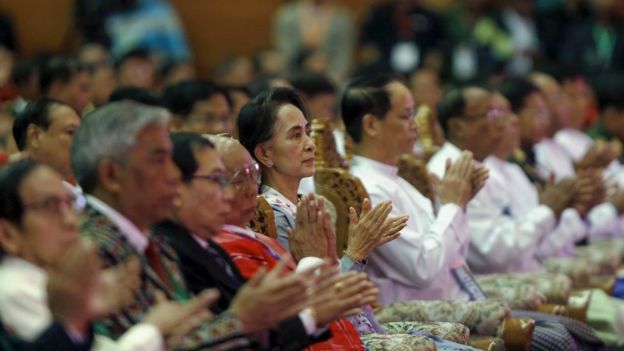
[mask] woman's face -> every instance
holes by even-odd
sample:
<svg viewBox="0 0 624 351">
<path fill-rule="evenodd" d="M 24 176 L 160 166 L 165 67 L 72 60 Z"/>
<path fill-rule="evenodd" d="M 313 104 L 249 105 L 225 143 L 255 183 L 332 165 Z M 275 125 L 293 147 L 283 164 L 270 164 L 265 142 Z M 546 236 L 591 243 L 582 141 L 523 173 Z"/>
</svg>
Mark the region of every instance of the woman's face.
<svg viewBox="0 0 624 351">
<path fill-rule="evenodd" d="M 268 142 L 264 144 L 268 160 L 272 165 L 272 169 L 280 174 L 296 178 L 301 178 L 313 176 L 315 171 L 315 146 L 313 141 L 309 134 L 309 124 L 302 111 L 298 108 L 291 104 L 286 104 L 279 107 L 272 137 Z"/>
</svg>

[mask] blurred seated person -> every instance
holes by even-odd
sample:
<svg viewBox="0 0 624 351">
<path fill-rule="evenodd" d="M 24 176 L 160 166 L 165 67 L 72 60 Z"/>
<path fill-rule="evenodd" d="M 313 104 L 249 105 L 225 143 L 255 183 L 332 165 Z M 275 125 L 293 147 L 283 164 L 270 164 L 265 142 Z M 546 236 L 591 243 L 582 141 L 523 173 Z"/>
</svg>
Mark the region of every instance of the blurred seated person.
<svg viewBox="0 0 624 351">
<path fill-rule="evenodd" d="M 328 64 L 328 74 L 337 81 L 344 79 L 347 75 L 353 59 L 353 50 L 355 43 L 355 30 L 352 16 L 346 8 L 339 6 L 335 1 L 317 0 L 298 0 L 283 5 L 276 11 L 273 21 L 273 36 L 275 45 L 286 60 L 288 66 L 292 68 L 296 65 L 297 57 L 301 52 L 306 51 L 320 53 L 325 56 Z"/>
<path fill-rule="evenodd" d="M 63 102 L 46 97 L 42 97 L 30 103 L 26 108 L 16 119 L 13 126 L 13 135 L 20 153 L 19 158 L 32 159 L 52 167 L 68 182 L 73 183 L 73 175 L 70 162 L 70 149 L 74 134 L 80 124 L 80 118 L 74 109 Z"/>
<path fill-rule="evenodd" d="M 367 62 L 388 71 L 389 67 L 394 71 L 406 74 L 415 70 L 420 66 L 431 67 L 439 67 L 441 58 L 441 51 L 445 33 L 444 23 L 439 15 L 429 9 L 423 0 L 395 0 L 382 3 L 371 7 L 367 12 L 362 25 L 360 37 L 361 51 Z"/>
<path fill-rule="evenodd" d="M 179 186 L 180 173 L 172 159 L 172 147 L 168 130 L 169 115 L 166 110 L 130 101 L 123 101 L 108 104 L 90 113 L 76 133 L 72 147 L 72 167 L 77 180 L 86 195 L 86 207 L 80 227 L 81 235 L 92 240 L 97 247 L 103 267 L 108 268 L 134 258 L 140 261 L 141 289 L 133 296 L 130 305 L 101 319 L 99 331 L 117 339 L 133 326 L 143 320 L 162 295 L 176 301 L 188 301 L 192 295 L 184 280 L 176 253 L 165 241 L 151 234 L 150 227 L 168 217 Z M 282 276 L 280 269 L 266 274 L 259 274 L 240 290 L 226 311 L 217 315 L 211 322 L 201 323 L 186 336 L 172 341 L 171 348 L 213 348 L 217 350 L 230 350 L 250 347 L 256 339 L 264 340 L 265 330 L 299 312 L 307 301 L 304 291 L 308 288 L 303 280 L 312 278 L 288 275 Z M 276 295 L 276 291 L 289 292 Z"/>
<path fill-rule="evenodd" d="M 116 80 L 118 86 L 133 86 L 152 90 L 156 88 L 156 64 L 151 56 L 149 51 L 142 49 L 133 49 L 121 56 L 115 63 Z"/>
<path fill-rule="evenodd" d="M 558 53 L 558 62 L 579 67 L 587 72 L 603 72 L 611 70 L 620 71 L 624 68 L 624 47 L 621 42 L 623 33 L 620 24 L 621 19 L 624 13 L 622 4 L 618 1 L 607 0 L 605 1 L 589 1 L 592 15 L 582 20 L 576 20 L 567 28 L 565 37 L 557 43 L 559 48 Z"/>
<path fill-rule="evenodd" d="M 123 86 L 115 89 L 112 93 L 108 102 L 111 102 L 127 100 L 138 102 L 146 105 L 158 107 L 164 107 L 164 102 L 160 96 L 147 89 L 129 86 Z"/>
<path fill-rule="evenodd" d="M 183 60 L 181 61 L 169 61 L 162 64 L 159 71 L 160 81 L 160 86 L 162 87 L 170 85 L 183 81 L 197 79 L 197 71 L 194 62 L 187 60 Z"/>
<path fill-rule="evenodd" d="M 103 45 L 96 43 L 86 43 L 80 47 L 77 56 L 79 61 L 89 67 L 92 73 L 91 82 L 91 101 L 96 107 L 102 105 L 107 102 L 111 93 L 116 85 L 115 73 L 112 60 L 107 50 Z"/>
<path fill-rule="evenodd" d="M 39 88 L 40 94 L 61 101 L 74 109 L 80 116 L 84 113 L 87 106 L 91 101 L 91 84 L 92 74 L 86 65 L 81 63 L 74 59 L 60 56 L 53 56 L 42 65 L 39 74 Z"/>
<path fill-rule="evenodd" d="M 552 178 L 558 182 L 564 179 L 574 179 L 578 186 L 582 186 L 590 196 L 585 205 L 575 207 L 586 221 L 586 232 L 589 237 L 602 237 L 616 235 L 620 232 L 618 228 L 618 214 L 622 209 L 622 197 L 616 192 L 610 199 L 606 195 L 606 190 L 601 171 L 590 169 L 577 171 L 574 163 L 562 148 L 550 137 L 555 113 L 563 113 L 565 107 L 553 103 L 554 96 L 551 95 L 551 104 L 549 105 L 539 88 L 526 79 L 517 78 L 503 84 L 501 90 L 508 99 L 512 109 L 519 117 L 522 154 L 516 152 L 515 159 L 531 179 L 545 184 Z"/>
<path fill-rule="evenodd" d="M 560 198 L 560 204 L 570 197 L 565 194 L 573 194 L 584 190 L 578 189 L 584 185 L 570 186 L 570 181 L 565 181 L 560 184 L 549 184 L 540 192 L 517 164 L 506 161 L 519 146 L 520 142 L 519 125 L 517 116 L 510 112 L 509 104 L 501 104 L 505 126 L 503 131 L 505 136 L 484 163 L 489 169 L 492 183 L 497 182 L 497 199 L 494 203 L 505 204 L 510 217 L 521 219 L 526 223 L 531 222 L 530 216 L 525 214 L 535 213 L 536 209 L 545 205 L 555 209 L 558 201 L 552 201 Z M 554 228 L 541 239 L 534 249 L 530 251 L 531 258 L 526 257 L 521 260 L 528 264 L 516 266 L 527 272 L 537 273 L 543 271 L 542 263 L 554 257 L 559 257 L 559 261 L 583 260 L 576 254 L 575 243 L 585 238 L 587 234 L 587 227 L 584 220 L 575 208 L 584 203 L 579 196 L 575 196 L 561 214 Z M 588 312 L 588 324 L 593 327 L 601 339 L 612 344 L 617 344 L 621 339 L 615 318 L 624 311 L 618 300 L 608 297 L 602 289 L 592 289 L 591 301 Z M 484 221 L 478 218 L 479 224 Z M 487 210 L 494 212 L 491 208 Z M 505 88 L 504 84 L 501 89 Z"/>
<path fill-rule="evenodd" d="M 180 258 L 182 271 L 192 291 L 200 291 L 209 287 L 217 287 L 221 293 L 221 298 L 214 310 L 218 312 L 227 309 L 237 291 L 247 279 L 252 279 L 257 270 L 252 274 L 243 276 L 226 253 L 214 240 L 214 236 L 221 231 L 226 218 L 232 209 L 232 187 L 228 183 L 228 174 L 211 142 L 198 134 L 180 132 L 172 135 L 174 161 L 182 173 L 183 184 L 169 220 L 156 225 L 154 231 L 169 242 Z M 328 338 L 322 330 L 325 325 L 350 309 L 371 302 L 358 299 L 357 293 L 367 294 L 365 284 L 338 298 L 332 291 L 332 300 L 336 302 L 312 306 L 310 310 L 304 310 L 297 317 L 287 320 L 272 332 L 270 345 L 281 349 L 297 350 Z M 322 346 L 337 345 L 356 350 L 361 349 L 361 343 L 353 327 L 346 320 L 337 324 L 331 323 L 332 337 Z M 284 260 L 287 265 L 292 266 L 295 262 Z M 352 281 L 348 284 L 362 284 L 358 281 Z M 276 265 L 265 267 L 271 269 Z M 212 205 L 207 206 L 208 200 Z"/>
<path fill-rule="evenodd" d="M 124 306 L 129 302 L 139 285 L 138 262 L 129 261 L 100 274 L 100 262 L 93 246 L 79 236 L 79 219 L 77 210 L 84 204 L 64 187 L 60 175 L 49 167 L 29 160 L 21 160 L 6 166 L 0 173 L 0 189 L 2 189 L 0 245 L 2 256 L 0 264 L 0 319 L 5 327 L 24 341 L 33 342 L 52 325 L 53 313 L 64 322 L 70 336 L 89 334 L 89 321 L 106 315 Z M 157 305 L 140 323 L 132 327 L 116 341 L 103 337 L 97 337 L 93 346 L 93 350 L 161 350 L 164 346 L 164 338 L 192 325 L 191 312 L 198 313 L 218 296 L 214 291 L 186 303 L 175 304 L 177 308 L 172 309 L 168 302 Z M 59 301 L 54 290 L 55 285 L 62 284 L 83 298 Z M 66 309 L 73 304 L 77 304 L 75 314 L 83 315 L 86 319 L 73 322 L 75 316 L 64 314 L 58 315 L 59 309 Z M 80 276 L 81 281 L 72 281 L 72 274 L 84 275 L 84 271 L 91 274 Z M 65 281 L 57 278 L 60 269 Z M 54 293 L 48 299 L 47 291 Z M 52 280 L 48 281 L 49 272 Z"/>
<path fill-rule="evenodd" d="M 342 157 L 346 157 L 345 144 L 345 136 L 344 126 L 341 119 L 337 117 L 337 109 L 336 88 L 330 78 L 323 74 L 304 71 L 291 77 L 290 81 L 293 87 L 302 95 L 306 102 L 309 109 L 310 116 L 314 119 L 317 118 L 329 122 L 333 132 L 336 143 L 337 150 Z"/>
<path fill-rule="evenodd" d="M 234 120 L 232 123 L 234 127 L 231 135 L 236 138 L 238 138 L 238 131 L 236 125 L 237 125 L 236 121 L 241 110 L 243 106 L 249 102 L 252 98 L 250 90 L 246 87 L 242 86 L 224 86 L 227 92 L 231 101 L 231 114 Z"/>
<path fill-rule="evenodd" d="M 39 97 L 39 70 L 42 63 L 45 59 L 45 55 L 35 55 L 26 59 L 18 60 L 13 67 L 12 77 L 13 85 L 16 87 L 18 95 L 14 101 L 11 109 L 14 114 L 19 113 L 26 106 L 29 101 L 32 101 Z"/>
<path fill-rule="evenodd" d="M 524 212 L 517 212 L 503 206 L 509 206 L 510 200 L 506 196 L 505 188 L 510 184 L 504 179 L 490 177 L 483 188 L 467 206 L 468 225 L 471 235 L 467 259 L 470 266 L 475 272 L 482 273 L 509 272 L 527 272 L 539 270 L 539 263 L 533 254 L 540 243 L 552 241 L 552 231 L 565 208 L 570 205 L 574 192 L 573 184 L 559 188 L 557 192 L 547 192 L 543 198 L 543 205 Z M 448 160 L 454 161 L 460 158 L 464 149 L 472 152 L 478 161 L 483 162 L 492 154 L 502 141 L 506 119 L 509 112 L 507 102 L 503 96 L 478 87 L 469 87 L 449 92 L 439 105 L 439 119 L 446 133 L 447 143 L 430 159 L 428 169 L 441 178 L 447 173 L 445 168 Z M 562 245 L 576 239 L 572 233 L 572 237 L 561 235 L 553 240 L 561 241 Z"/>
<path fill-rule="evenodd" d="M 275 75 L 279 76 L 286 73 L 286 67 L 285 60 L 281 53 L 277 49 L 273 48 L 264 48 L 255 53 L 253 57 L 254 62 L 255 70 L 258 75 Z"/>
<path fill-rule="evenodd" d="M 263 91 L 272 88 L 282 87 L 289 88 L 293 88 L 289 81 L 285 79 L 278 75 L 270 74 L 265 74 L 263 75 L 258 75 L 248 86 L 250 92 L 252 97 L 255 97 Z"/>
<path fill-rule="evenodd" d="M 226 133 L 231 134 L 234 128 L 231 110 L 232 104 L 230 97 L 225 89 L 207 80 L 199 79 L 180 82 L 171 86 L 165 87 L 162 97 L 166 107 L 173 115 L 171 129 L 174 131 L 181 131 L 192 132 L 200 134 L 213 134 Z"/>
<path fill-rule="evenodd" d="M 222 59 L 215 69 L 214 76 L 216 83 L 223 85 L 246 86 L 255 78 L 255 69 L 254 64 L 251 58 L 246 56 L 232 56 Z"/>
</svg>

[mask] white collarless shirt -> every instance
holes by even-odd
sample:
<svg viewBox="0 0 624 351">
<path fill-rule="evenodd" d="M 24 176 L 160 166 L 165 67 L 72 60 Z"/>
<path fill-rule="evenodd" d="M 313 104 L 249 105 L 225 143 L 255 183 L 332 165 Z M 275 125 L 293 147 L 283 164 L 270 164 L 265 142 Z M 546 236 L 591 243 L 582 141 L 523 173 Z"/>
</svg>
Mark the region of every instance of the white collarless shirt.
<svg viewBox="0 0 624 351">
<path fill-rule="evenodd" d="M 470 202 L 467 207 L 468 223 L 471 241 L 467 260 L 470 267 L 477 273 L 487 273 L 529 271 L 539 269 L 539 265 L 532 255 L 538 244 L 546 234 L 554 229 L 556 222 L 553 212 L 547 206 L 539 206 L 525 213 L 517 219 L 511 216 L 511 200 L 507 194 L 506 189 L 510 184 L 499 174 L 495 173 L 490 175 L 484 187 Z M 447 141 L 439 152 L 435 154 L 429 162 L 428 169 L 440 177 L 444 176 L 446 160 L 456 161 L 461 155 L 461 150 L 451 143 Z"/>
<path fill-rule="evenodd" d="M 450 269 L 463 265 L 469 242 L 464 211 L 458 205 L 448 204 L 441 206 L 436 217 L 431 201 L 420 193 L 410 184 L 399 176 L 397 168 L 365 157 L 353 156 L 350 172 L 361 180 L 369 195 L 373 206 L 385 201 L 391 201 L 393 206 L 390 216 L 410 215 L 407 226 L 401 233 L 400 237 L 375 249 L 369 256 L 367 270 L 371 279 L 380 287 L 381 292 L 380 301 L 385 304 L 404 300 L 423 299 L 468 300 L 469 296 L 460 287 L 451 274 Z"/>
</svg>

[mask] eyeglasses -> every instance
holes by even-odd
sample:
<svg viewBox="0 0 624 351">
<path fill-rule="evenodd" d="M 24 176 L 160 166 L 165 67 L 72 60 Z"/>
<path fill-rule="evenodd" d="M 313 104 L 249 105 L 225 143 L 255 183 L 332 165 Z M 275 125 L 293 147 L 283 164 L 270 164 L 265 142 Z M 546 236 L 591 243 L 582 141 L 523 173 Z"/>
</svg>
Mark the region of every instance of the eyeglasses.
<svg viewBox="0 0 624 351">
<path fill-rule="evenodd" d="M 503 120 L 503 119 L 508 113 L 506 110 L 497 108 L 493 108 L 484 113 L 470 116 L 465 116 L 466 118 L 471 119 L 476 119 L 485 118 L 489 121 L 494 122 L 499 122 Z"/>
<path fill-rule="evenodd" d="M 252 184 L 257 185 L 258 180 L 260 176 L 261 166 L 255 162 L 250 165 L 240 168 L 235 171 L 231 179 L 231 183 L 234 187 L 236 191 L 240 190 L 248 184 Z"/>
<path fill-rule="evenodd" d="M 86 200 L 84 196 L 68 195 L 70 196 L 64 197 L 53 196 L 47 197 L 39 201 L 24 205 L 24 209 L 27 210 L 41 211 L 53 214 L 60 214 L 65 213 L 70 210 L 76 213 L 80 213 L 85 208 Z"/>
<path fill-rule="evenodd" d="M 225 189 L 230 183 L 231 182 L 229 177 L 225 174 L 215 174 L 213 175 L 194 175 L 189 178 L 190 179 L 201 179 L 210 181 L 219 185 L 221 189 Z"/>
</svg>

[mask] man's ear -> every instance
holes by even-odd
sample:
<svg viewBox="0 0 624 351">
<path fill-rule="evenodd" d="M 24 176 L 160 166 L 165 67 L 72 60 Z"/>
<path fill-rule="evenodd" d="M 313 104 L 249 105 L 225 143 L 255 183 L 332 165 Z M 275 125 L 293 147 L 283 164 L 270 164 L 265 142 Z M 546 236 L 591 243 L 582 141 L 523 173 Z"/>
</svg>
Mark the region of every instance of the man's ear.
<svg viewBox="0 0 624 351">
<path fill-rule="evenodd" d="M 97 169 L 98 177 L 98 181 L 102 186 L 105 189 L 109 192 L 114 193 L 119 193 L 121 190 L 121 180 L 123 176 L 124 170 L 119 164 L 114 161 L 110 159 L 105 159 L 100 162 Z"/>
<path fill-rule="evenodd" d="M 369 114 L 365 114 L 362 120 L 362 138 L 365 134 L 366 135 L 374 137 L 374 136 L 378 135 L 380 126 L 379 125 L 378 120 L 373 114 L 367 113 Z"/>
<path fill-rule="evenodd" d="M 7 254 L 15 256 L 19 254 L 22 243 L 22 237 L 14 224 L 5 219 L 0 219 L 0 248 Z"/>
<path fill-rule="evenodd" d="M 184 121 L 182 117 L 178 115 L 172 115 L 169 125 L 169 130 L 172 132 L 179 131 L 181 130 L 184 123 L 182 122 Z"/>
<path fill-rule="evenodd" d="M 28 125 L 26 133 L 26 146 L 27 148 L 38 149 L 40 146 L 40 141 L 41 129 L 36 125 L 32 123 Z"/>
<path fill-rule="evenodd" d="M 272 167 L 273 165 L 272 156 L 272 152 L 269 147 L 259 144 L 254 149 L 254 155 L 256 158 L 263 166 L 268 167 Z"/>
<path fill-rule="evenodd" d="M 448 125 L 448 136 L 446 137 L 459 138 L 463 136 L 465 132 L 464 127 L 464 123 L 458 118 L 452 118 L 447 121 Z"/>
</svg>

